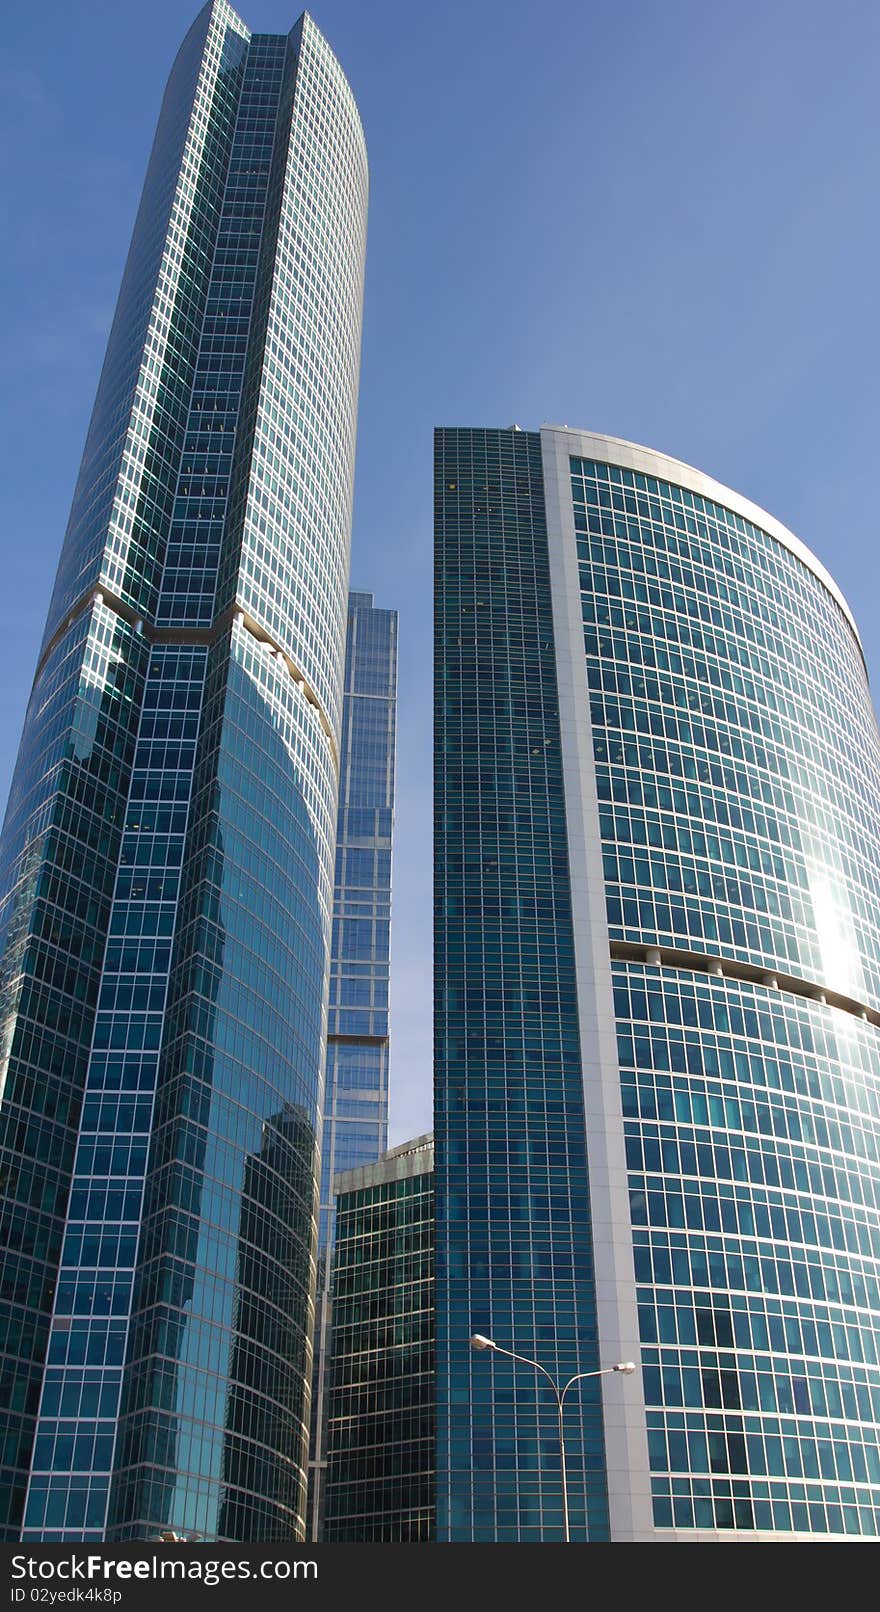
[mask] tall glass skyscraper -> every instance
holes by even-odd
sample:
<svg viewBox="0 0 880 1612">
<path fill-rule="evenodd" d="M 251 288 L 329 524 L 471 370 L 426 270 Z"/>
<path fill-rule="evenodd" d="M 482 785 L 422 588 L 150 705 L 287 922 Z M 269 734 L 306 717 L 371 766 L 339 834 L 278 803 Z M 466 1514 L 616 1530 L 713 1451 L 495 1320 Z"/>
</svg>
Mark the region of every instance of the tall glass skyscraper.
<svg viewBox="0 0 880 1612">
<path fill-rule="evenodd" d="M 747 500 L 680 462 L 615 439 L 558 429 L 439 430 L 436 441 L 436 1124 L 439 1537 L 454 1540 L 558 1540 L 562 1517 L 555 1399 L 530 1369 L 467 1347 L 476 1331 L 541 1362 L 558 1381 L 633 1357 L 640 1372 L 586 1380 L 566 1407 L 572 1538 L 650 1540 L 877 1537 L 880 1522 L 880 747 L 857 630 L 835 582 L 795 535 Z"/>
<path fill-rule="evenodd" d="M 317 1224 L 317 1148 L 322 1099 L 367 195 L 366 153 L 357 108 L 337 61 L 307 15 L 285 36 L 253 35 L 223 0 L 211 0 L 186 36 L 169 79 L 78 480 L 8 807 L 2 844 L 0 942 L 3 1240 L 0 1334 L 3 1410 L 2 1530 L 5 1538 L 140 1539 L 164 1530 L 235 1539 L 285 1540 L 303 1536 Z"/>
<path fill-rule="evenodd" d="M 309 1498 L 309 1538 L 321 1539 L 326 1458 L 326 1410 L 331 1336 L 331 1268 L 335 1212 L 333 1181 L 335 1173 L 375 1162 L 387 1147 L 388 1109 L 390 918 L 397 684 L 397 611 L 375 609 L 372 593 L 352 592 L 349 596 L 342 731 L 322 1158 Z"/>
</svg>

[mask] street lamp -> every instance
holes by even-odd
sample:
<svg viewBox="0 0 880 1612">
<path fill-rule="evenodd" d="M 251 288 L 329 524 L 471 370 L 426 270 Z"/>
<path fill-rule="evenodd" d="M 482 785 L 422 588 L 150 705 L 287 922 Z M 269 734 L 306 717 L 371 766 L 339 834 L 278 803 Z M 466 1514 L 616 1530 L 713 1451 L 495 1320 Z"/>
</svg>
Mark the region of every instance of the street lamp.
<svg viewBox="0 0 880 1612">
<path fill-rule="evenodd" d="M 541 1373 L 551 1385 L 557 1402 L 559 1425 L 559 1439 L 562 1491 L 564 1542 L 570 1542 L 565 1446 L 564 1441 L 564 1401 L 569 1389 L 581 1380 L 606 1374 L 617 1373 L 628 1376 L 635 1372 L 636 1366 L 633 1361 L 618 1362 L 612 1366 L 575 1374 L 561 1388 L 540 1363 L 498 1345 L 493 1339 L 481 1334 L 473 1334 L 470 1339 L 470 1346 L 477 1351 L 490 1351 L 504 1355 L 516 1362 L 522 1363 Z"/>
</svg>

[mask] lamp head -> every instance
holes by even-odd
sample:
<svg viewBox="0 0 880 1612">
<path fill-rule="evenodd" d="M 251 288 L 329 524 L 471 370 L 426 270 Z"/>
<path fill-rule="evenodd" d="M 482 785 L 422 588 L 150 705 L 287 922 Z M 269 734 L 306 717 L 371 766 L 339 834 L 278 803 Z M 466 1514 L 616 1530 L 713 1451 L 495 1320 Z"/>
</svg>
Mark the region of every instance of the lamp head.
<svg viewBox="0 0 880 1612">
<path fill-rule="evenodd" d="M 476 1350 L 494 1350 L 497 1346 L 493 1340 L 481 1334 L 477 1334 L 471 1335 L 470 1342 L 471 1347 Z"/>
<path fill-rule="evenodd" d="M 634 1373 L 636 1369 L 636 1364 L 632 1361 L 626 1361 L 615 1364 L 612 1369 L 616 1372 L 626 1375 L 630 1375 Z"/>
</svg>

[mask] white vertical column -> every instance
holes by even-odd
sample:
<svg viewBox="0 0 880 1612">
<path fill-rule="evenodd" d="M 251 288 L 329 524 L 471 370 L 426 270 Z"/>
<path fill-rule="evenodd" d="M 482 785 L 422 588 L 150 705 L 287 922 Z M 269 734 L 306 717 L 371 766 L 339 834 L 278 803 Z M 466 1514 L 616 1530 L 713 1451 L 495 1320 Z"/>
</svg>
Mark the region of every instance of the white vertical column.
<svg viewBox="0 0 880 1612">
<path fill-rule="evenodd" d="M 590 456 L 590 442 L 575 432 L 544 427 L 541 432 L 566 815 L 585 1108 L 591 1219 L 597 1300 L 600 1365 L 607 1366 L 626 1359 L 639 1360 L 639 1334 L 608 932 L 573 510 L 570 488 L 570 455 Z M 639 1373 L 629 1379 L 614 1373 L 602 1378 L 611 1538 L 616 1542 L 654 1540 L 644 1398 Z"/>
</svg>

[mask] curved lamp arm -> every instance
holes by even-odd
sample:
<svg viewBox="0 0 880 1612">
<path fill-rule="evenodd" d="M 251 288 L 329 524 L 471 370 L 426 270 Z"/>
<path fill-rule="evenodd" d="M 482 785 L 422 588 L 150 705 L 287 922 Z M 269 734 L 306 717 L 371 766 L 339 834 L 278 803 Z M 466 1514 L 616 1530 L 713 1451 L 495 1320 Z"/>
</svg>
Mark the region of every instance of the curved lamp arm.
<svg viewBox="0 0 880 1612">
<path fill-rule="evenodd" d="M 635 1363 L 631 1361 L 617 1363 L 613 1366 L 575 1374 L 562 1388 L 559 1395 L 560 1403 L 563 1402 L 568 1391 L 574 1384 L 586 1378 L 591 1378 L 606 1374 L 619 1373 L 626 1375 L 632 1375 L 636 1368 Z"/>
<path fill-rule="evenodd" d="M 473 1334 L 469 1341 L 475 1350 L 496 1352 L 525 1365 L 542 1374 L 550 1384 L 560 1407 L 569 1388 L 581 1380 L 615 1372 L 630 1376 L 637 1369 L 633 1361 L 618 1362 L 612 1366 L 578 1373 L 568 1380 L 564 1386 L 560 1387 L 548 1371 L 538 1362 L 497 1344 L 493 1339 L 481 1334 Z"/>
<path fill-rule="evenodd" d="M 539 1362 L 502 1347 L 491 1338 L 482 1334 L 472 1334 L 469 1345 L 476 1350 L 495 1352 L 527 1366 L 544 1376 L 553 1390 L 556 1401 L 559 1421 L 559 1439 L 560 1469 L 563 1515 L 563 1536 L 565 1543 L 570 1541 L 569 1513 L 564 1432 L 564 1397 L 570 1387 L 585 1378 L 598 1376 L 614 1372 L 630 1375 L 637 1369 L 633 1361 L 620 1362 L 612 1366 L 575 1374 L 561 1389 L 551 1375 Z"/>
<path fill-rule="evenodd" d="M 556 1397 L 557 1402 L 561 1404 L 562 1395 L 557 1384 L 549 1372 L 538 1362 L 513 1351 L 506 1349 L 489 1339 L 483 1339 L 478 1343 L 475 1339 L 481 1335 L 475 1335 L 471 1340 L 472 1346 L 476 1348 L 486 1348 L 526 1365 L 543 1375 L 550 1384 Z"/>
</svg>

